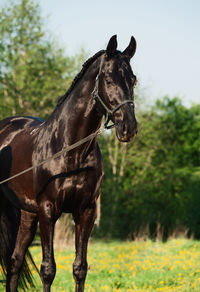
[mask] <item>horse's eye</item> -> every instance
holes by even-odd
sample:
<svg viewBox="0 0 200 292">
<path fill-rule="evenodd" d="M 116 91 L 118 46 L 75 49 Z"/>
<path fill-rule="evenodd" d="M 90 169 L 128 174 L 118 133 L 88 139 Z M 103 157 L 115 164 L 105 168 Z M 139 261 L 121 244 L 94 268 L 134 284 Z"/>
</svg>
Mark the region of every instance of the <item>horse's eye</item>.
<svg viewBox="0 0 200 292">
<path fill-rule="evenodd" d="M 105 79 L 107 85 L 108 83 L 108 85 L 111 84 L 111 81 L 107 79 Z"/>
</svg>

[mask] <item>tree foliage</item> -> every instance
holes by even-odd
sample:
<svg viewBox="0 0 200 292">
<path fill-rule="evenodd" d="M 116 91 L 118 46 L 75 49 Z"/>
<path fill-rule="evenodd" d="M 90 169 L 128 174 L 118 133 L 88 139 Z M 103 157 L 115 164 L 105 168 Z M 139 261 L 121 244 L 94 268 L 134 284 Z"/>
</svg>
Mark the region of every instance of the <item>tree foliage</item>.
<svg viewBox="0 0 200 292">
<path fill-rule="evenodd" d="M 27 0 L 22 0 L 17 2 L 12 2 L 0 11 L 0 106 L 0 118 L 10 115 L 39 115 L 46 117 L 52 109 L 58 96 L 64 93 L 78 71 L 85 56 L 84 50 L 72 57 L 65 56 L 63 49 L 54 41 L 49 32 L 45 31 L 43 20 L 41 17 L 39 5 L 35 1 Z"/>
<path fill-rule="evenodd" d="M 102 137 L 101 143 L 104 155 L 105 175 L 102 191 L 102 219 L 98 235 L 110 235 L 125 238 L 129 237 L 133 238 L 137 237 L 140 232 L 145 232 L 153 238 L 158 237 L 166 240 L 173 231 L 183 227 L 196 237 L 200 235 L 200 229 L 198 232 L 200 221 L 200 203 L 199 194 L 200 178 L 199 174 L 200 158 L 200 106 L 197 105 L 190 108 L 184 107 L 178 98 L 170 99 L 166 97 L 164 99 L 158 100 L 153 108 L 149 111 L 140 113 L 139 119 L 139 133 L 133 142 L 124 146 L 120 146 L 116 140 L 114 132 L 110 135 Z M 194 215 L 192 210 L 194 207 L 196 211 Z M 114 155 L 109 159 L 111 152 Z M 113 164 L 116 171 L 113 171 Z M 123 172 L 119 171 L 123 168 Z"/>
</svg>

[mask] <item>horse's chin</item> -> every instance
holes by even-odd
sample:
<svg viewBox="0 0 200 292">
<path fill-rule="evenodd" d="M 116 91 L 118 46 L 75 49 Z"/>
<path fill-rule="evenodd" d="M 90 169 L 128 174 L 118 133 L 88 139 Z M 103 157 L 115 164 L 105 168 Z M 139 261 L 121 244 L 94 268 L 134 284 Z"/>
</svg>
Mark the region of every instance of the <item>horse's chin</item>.
<svg viewBox="0 0 200 292">
<path fill-rule="evenodd" d="M 135 135 L 136 134 L 130 135 L 132 136 L 128 135 L 130 136 L 124 135 L 120 135 L 117 130 L 116 133 L 117 137 L 120 142 L 127 142 L 125 143 L 132 141 Z"/>
<path fill-rule="evenodd" d="M 134 138 L 137 133 L 137 125 L 136 121 L 134 122 L 130 123 L 123 123 L 117 122 L 119 123 L 115 123 L 116 135 L 119 141 L 122 142 L 130 142 Z"/>
</svg>

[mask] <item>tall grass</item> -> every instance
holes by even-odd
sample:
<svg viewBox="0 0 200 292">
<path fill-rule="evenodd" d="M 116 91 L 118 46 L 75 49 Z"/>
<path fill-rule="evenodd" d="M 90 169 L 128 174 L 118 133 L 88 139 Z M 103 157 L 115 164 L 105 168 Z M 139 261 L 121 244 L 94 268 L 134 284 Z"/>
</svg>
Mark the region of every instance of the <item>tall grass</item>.
<svg viewBox="0 0 200 292">
<path fill-rule="evenodd" d="M 85 287 L 85 292 L 111 291 L 115 292 L 120 291 L 147 291 L 200 291 L 200 242 L 181 239 L 176 240 L 172 240 L 164 244 L 162 243 L 148 241 L 140 242 L 98 242 L 90 243 L 88 254 L 89 269 Z M 56 250 L 55 255 L 57 266 L 57 273 L 54 281 L 52 287 L 53 292 L 75 291 L 75 287 L 72 272 L 72 265 L 74 258 L 74 248 L 71 246 L 65 250 Z M 39 268 L 41 261 L 41 247 L 32 247 L 31 251 Z M 42 291 L 42 286 L 38 275 L 35 275 L 37 289 L 31 289 L 28 291 Z M 0 291 L 4 291 L 5 287 L 1 284 Z"/>
</svg>

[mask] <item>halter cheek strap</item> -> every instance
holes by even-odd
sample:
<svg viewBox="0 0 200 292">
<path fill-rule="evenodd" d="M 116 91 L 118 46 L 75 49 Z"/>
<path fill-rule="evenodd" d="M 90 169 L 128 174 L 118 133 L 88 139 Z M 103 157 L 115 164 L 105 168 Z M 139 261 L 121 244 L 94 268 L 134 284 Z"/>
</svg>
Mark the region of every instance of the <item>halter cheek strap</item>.
<svg viewBox="0 0 200 292">
<path fill-rule="evenodd" d="M 99 72 L 96 78 L 95 82 L 95 86 L 92 94 L 95 101 L 97 101 L 98 100 L 105 110 L 106 114 L 105 115 L 105 120 L 104 127 L 107 129 L 111 129 L 111 128 L 115 127 L 115 124 L 108 125 L 109 122 L 112 118 L 115 112 L 124 105 L 129 103 L 133 105 L 134 105 L 133 101 L 131 100 L 126 100 L 117 105 L 114 109 L 109 109 L 103 101 L 99 94 L 99 77 L 101 73 L 102 69 L 103 62 L 103 58 L 102 56 Z"/>
</svg>

